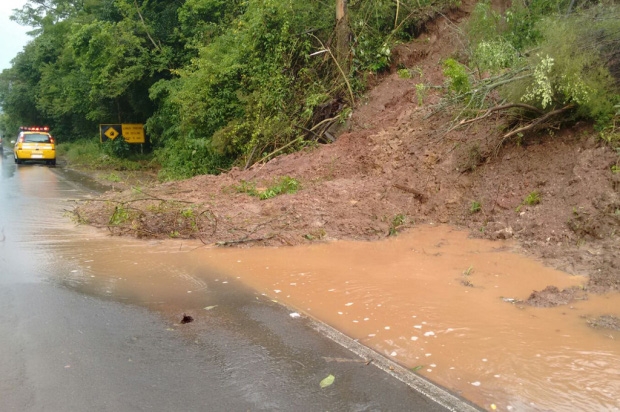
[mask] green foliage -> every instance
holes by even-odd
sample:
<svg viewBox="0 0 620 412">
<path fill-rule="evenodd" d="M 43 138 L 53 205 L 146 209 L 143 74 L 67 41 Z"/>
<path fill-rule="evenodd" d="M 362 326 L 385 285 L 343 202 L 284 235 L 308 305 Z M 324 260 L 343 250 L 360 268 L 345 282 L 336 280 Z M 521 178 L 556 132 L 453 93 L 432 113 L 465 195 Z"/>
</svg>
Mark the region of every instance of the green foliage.
<svg viewBox="0 0 620 412">
<path fill-rule="evenodd" d="M 111 173 L 105 177 L 105 179 L 111 182 L 120 182 L 121 180 L 121 179 L 117 174 L 112 172 L 113 173 Z"/>
<path fill-rule="evenodd" d="M 543 114 L 565 108 L 561 113 L 567 120 L 579 118 L 595 121 L 603 139 L 613 139 L 614 105 L 620 103 L 620 67 L 617 63 L 617 52 L 620 48 L 620 6 L 607 2 L 596 4 L 583 4 L 573 10 L 574 2 L 562 0 L 533 0 L 527 4 L 516 2 L 502 16 L 492 10 L 489 2 L 478 3 L 468 26 L 470 49 L 470 65 L 479 69 L 480 78 L 466 96 L 468 104 L 473 101 L 483 104 L 482 100 L 492 95 L 496 105 L 498 96 L 493 96 L 491 92 L 497 90 L 506 103 L 526 103 L 541 109 Z"/>
<path fill-rule="evenodd" d="M 470 207 L 470 213 L 475 214 L 473 213 L 477 213 L 481 211 L 482 207 L 481 203 L 477 201 L 472 201 Z"/>
<path fill-rule="evenodd" d="M 620 157 L 620 104 L 616 104 L 614 107 L 615 113 L 612 117 L 611 121 L 603 127 L 599 134 L 600 138 L 615 149 Z"/>
<path fill-rule="evenodd" d="M 264 191 L 259 194 L 259 198 L 262 200 L 270 199 L 281 194 L 294 193 L 300 188 L 300 183 L 295 179 L 288 176 L 284 176 L 277 181 L 273 186 L 271 186 Z"/>
<path fill-rule="evenodd" d="M 113 140 L 109 140 L 103 143 L 103 149 L 104 153 L 108 154 L 108 155 L 123 159 L 128 157 L 130 153 L 130 146 L 125 140 L 122 136 L 120 136 Z"/>
<path fill-rule="evenodd" d="M 481 71 L 488 71 L 493 74 L 498 73 L 502 70 L 513 66 L 518 60 L 518 54 L 516 49 L 509 42 L 501 38 L 494 40 L 483 40 L 478 43 L 473 53 L 472 60 L 478 67 Z"/>
<path fill-rule="evenodd" d="M 409 69 L 405 68 L 401 69 L 400 68 L 397 72 L 399 78 L 405 79 L 409 79 L 412 78 L 412 75 Z"/>
<path fill-rule="evenodd" d="M 521 211 L 522 207 L 525 205 L 532 206 L 536 205 L 540 203 L 542 199 L 540 192 L 536 191 L 534 191 L 528 194 L 521 204 L 515 209 L 517 213 Z"/>
<path fill-rule="evenodd" d="M 599 134 L 600 138 L 608 144 L 612 145 L 613 146 L 619 146 L 620 144 L 620 130 L 618 130 L 614 127 L 610 126 L 602 130 Z"/>
<path fill-rule="evenodd" d="M 388 233 L 388 236 L 396 236 L 398 233 L 398 229 L 406 223 L 406 216 L 403 214 L 399 214 L 395 216 L 394 216 L 391 221 Z"/>
<path fill-rule="evenodd" d="M 321 228 L 313 231 L 302 236 L 307 240 L 312 241 L 316 240 L 320 240 L 324 239 L 327 234 L 325 230 Z"/>
<path fill-rule="evenodd" d="M 515 2 L 501 15 L 493 10 L 490 1 L 486 0 L 477 4 L 473 12 L 467 27 L 467 32 L 474 49 L 478 47 L 481 42 L 493 42 L 508 43 L 513 50 L 522 51 L 540 42 L 544 37 L 539 23 L 545 18 L 569 8 L 570 0 L 531 0 L 526 3 L 520 2 Z M 507 47 L 502 44 L 502 48 Z"/>
<path fill-rule="evenodd" d="M 198 222 L 196 214 L 193 208 L 189 207 L 190 208 L 182 209 L 180 213 L 182 217 L 189 223 L 189 227 L 191 231 L 195 232 L 198 231 Z"/>
<path fill-rule="evenodd" d="M 257 189 L 256 182 L 241 181 L 241 183 L 233 188 L 238 192 L 245 193 L 257 197 L 261 200 L 264 200 L 272 198 L 282 194 L 293 193 L 297 192 L 301 186 L 298 180 L 295 179 L 288 176 L 283 176 L 275 181 L 272 185 L 264 189 Z"/>
<path fill-rule="evenodd" d="M 545 19 L 541 21 L 540 31 L 542 38 L 537 54 L 532 54 L 528 60 L 531 70 L 531 77 L 516 83 L 507 89 L 507 96 L 520 97 L 521 101 L 536 105 L 544 109 L 573 104 L 576 109 L 577 116 L 594 120 L 602 127 L 609 125 L 614 115 L 614 104 L 620 100 L 620 92 L 618 80 L 613 78 L 610 72 L 611 67 L 607 64 L 610 52 L 604 44 L 614 44 L 620 48 L 620 8 L 607 10 L 610 18 L 597 19 L 595 10 L 575 15 L 565 19 Z"/>
<path fill-rule="evenodd" d="M 499 33 L 502 17 L 492 9 L 490 1 L 486 0 L 477 3 L 466 26 L 469 41 L 475 45 L 483 41 L 488 41 L 495 38 Z"/>
<path fill-rule="evenodd" d="M 218 174 L 230 167 L 232 159 L 228 157 L 220 155 L 214 151 L 208 141 L 203 139 L 189 138 L 190 137 L 176 141 L 169 141 L 167 145 L 155 151 L 155 158 L 162 167 L 159 173 L 159 179 L 165 181 L 182 179 L 201 174 Z"/>
<path fill-rule="evenodd" d="M 391 50 L 387 43 L 386 44 L 380 36 L 375 37 L 361 32 L 357 40 L 356 46 L 353 50 L 354 56 L 354 64 L 356 68 L 361 71 L 380 72 L 388 68 L 390 64 L 391 54 Z"/>
<path fill-rule="evenodd" d="M 449 58 L 442 63 L 444 76 L 448 77 L 449 85 L 449 89 L 458 94 L 466 94 L 471 88 L 468 74 L 465 66 L 457 62 L 456 60 Z"/>
<path fill-rule="evenodd" d="M 121 225 L 131 219 L 132 215 L 128 209 L 124 205 L 120 204 L 114 207 L 114 211 L 111 216 L 108 224 L 115 226 Z"/>
<path fill-rule="evenodd" d="M 415 86 L 416 90 L 416 94 L 418 106 L 422 106 L 428 90 L 425 84 L 421 83 L 417 83 Z"/>
<path fill-rule="evenodd" d="M 530 193 L 529 193 L 527 197 L 525 198 L 523 204 L 531 206 L 540 203 L 541 199 L 541 195 L 538 191 L 534 191 Z"/>
<path fill-rule="evenodd" d="M 323 3 L 286 0 L 190 0 L 175 2 L 156 0 L 96 0 L 92 1 L 52 0 L 31 0 L 13 16 L 18 21 L 35 27 L 36 37 L 14 61 L 13 67 L 0 74 L 0 103 L 6 115 L 2 120 L 5 131 L 17 130 L 20 124 L 48 124 L 60 143 L 77 141 L 94 134 L 101 123 L 145 123 L 150 142 L 162 167 L 161 179 L 177 179 L 204 173 L 218 173 L 234 165 L 245 165 L 315 144 L 316 136 L 307 131 L 325 119 L 347 111 L 342 102 L 349 99 L 349 84 L 355 93 L 365 90 L 367 73 L 389 69 L 391 62 L 391 50 L 399 41 L 414 38 L 433 11 L 455 4 L 453 0 L 354 0 L 348 2 L 351 28 L 351 70 L 341 74 L 327 53 L 312 55 L 326 47 L 332 47 L 334 8 Z M 105 156 L 115 162 L 134 157 L 135 153 L 118 142 L 92 152 L 92 162 L 103 164 Z"/>
<path fill-rule="evenodd" d="M 57 144 L 57 155 L 65 159 L 71 164 L 76 167 L 83 167 L 91 169 L 109 169 L 121 171 L 124 170 L 144 170 L 151 167 L 152 155 L 148 154 L 144 155 L 132 151 L 125 158 L 119 158 L 110 153 L 106 148 L 104 144 L 100 143 L 98 138 L 77 140 L 73 142 L 65 142 Z"/>
<path fill-rule="evenodd" d="M 240 184 L 232 187 L 238 192 L 241 193 L 246 193 L 252 196 L 258 196 L 259 192 L 256 189 L 256 184 L 255 182 L 247 181 L 242 180 Z"/>
<path fill-rule="evenodd" d="M 526 93 L 522 96 L 521 100 L 539 104 L 544 109 L 552 103 L 554 99 L 554 88 L 552 84 L 551 72 L 554 64 L 554 59 L 548 56 L 542 58 L 538 64 L 533 68 L 533 83 L 527 88 Z"/>
</svg>

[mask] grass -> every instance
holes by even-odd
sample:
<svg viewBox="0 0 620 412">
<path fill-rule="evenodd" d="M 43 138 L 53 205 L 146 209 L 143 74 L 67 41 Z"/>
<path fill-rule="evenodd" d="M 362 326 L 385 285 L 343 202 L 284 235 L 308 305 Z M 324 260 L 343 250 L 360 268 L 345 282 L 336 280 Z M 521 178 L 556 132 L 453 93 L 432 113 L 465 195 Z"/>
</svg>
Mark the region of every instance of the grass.
<svg viewBox="0 0 620 412">
<path fill-rule="evenodd" d="M 470 213 L 475 214 L 473 213 L 477 213 L 481 211 L 481 203 L 477 201 L 472 201 L 471 205 L 470 206 Z"/>
<path fill-rule="evenodd" d="M 463 271 L 462 275 L 463 275 L 460 281 L 460 282 L 463 286 L 470 287 L 474 287 L 474 285 L 469 278 L 469 276 L 473 273 L 474 269 L 473 266 L 469 266 L 466 270 Z"/>
<path fill-rule="evenodd" d="M 532 206 L 540 203 L 541 199 L 541 194 L 537 191 L 533 191 L 525 198 L 523 203 L 527 205 Z"/>
<path fill-rule="evenodd" d="M 105 152 L 104 145 L 97 140 L 92 138 L 69 142 L 59 143 L 57 146 L 57 155 L 73 167 L 77 167 L 95 170 L 137 171 L 142 170 L 154 169 L 155 167 L 152 154 L 130 153 L 127 158 L 119 158 Z M 106 180 L 115 181 L 109 178 L 115 174 L 111 173 Z"/>
<path fill-rule="evenodd" d="M 113 173 L 111 173 L 105 177 L 105 179 L 111 182 L 120 182 L 121 180 L 121 179 L 117 174 L 112 172 Z"/>
<path fill-rule="evenodd" d="M 399 78 L 408 79 L 412 78 L 412 75 L 409 69 L 405 68 L 401 69 L 400 68 L 397 72 Z"/>
<path fill-rule="evenodd" d="M 398 228 L 405 224 L 406 220 L 406 216 L 403 214 L 399 214 L 395 216 L 394 216 L 391 222 L 389 230 L 388 236 L 396 236 L 398 233 Z"/>
<path fill-rule="evenodd" d="M 326 235 L 326 233 L 324 229 L 319 229 L 312 232 L 308 233 L 303 236 L 306 240 L 312 241 L 317 240 L 322 240 Z"/>
<path fill-rule="evenodd" d="M 109 220 L 109 225 L 117 226 L 123 224 L 131 218 L 130 212 L 122 205 L 117 205 Z"/>
<path fill-rule="evenodd" d="M 284 194 L 297 192 L 301 187 L 300 181 L 288 176 L 283 176 L 278 179 L 270 186 L 264 189 L 257 189 L 256 182 L 248 181 L 243 181 L 238 185 L 233 188 L 240 193 L 247 193 L 248 195 L 257 197 L 261 200 L 265 200 Z"/>
<path fill-rule="evenodd" d="M 516 208 L 516 212 L 520 212 L 521 208 L 525 205 L 532 206 L 536 205 L 540 203 L 542 199 L 542 196 L 539 191 L 535 190 L 528 194 L 521 204 Z"/>
<path fill-rule="evenodd" d="M 418 106 L 423 106 L 425 98 L 427 94 L 427 88 L 425 84 L 423 83 L 417 83 L 415 86 Z"/>
<path fill-rule="evenodd" d="M 196 214 L 193 208 L 190 208 L 192 207 L 181 210 L 181 215 L 188 221 L 189 221 L 192 231 L 198 231 L 198 223 Z"/>
</svg>

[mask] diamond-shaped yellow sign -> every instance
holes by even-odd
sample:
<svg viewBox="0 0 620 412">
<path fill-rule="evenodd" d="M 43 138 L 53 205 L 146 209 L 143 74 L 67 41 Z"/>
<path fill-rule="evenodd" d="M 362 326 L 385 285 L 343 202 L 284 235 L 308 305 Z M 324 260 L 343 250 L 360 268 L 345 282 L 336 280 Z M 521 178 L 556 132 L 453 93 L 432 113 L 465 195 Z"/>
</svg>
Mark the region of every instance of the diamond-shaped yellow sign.
<svg viewBox="0 0 620 412">
<path fill-rule="evenodd" d="M 121 134 L 111 126 L 108 130 L 105 131 L 104 135 L 110 139 L 113 140 Z"/>
</svg>

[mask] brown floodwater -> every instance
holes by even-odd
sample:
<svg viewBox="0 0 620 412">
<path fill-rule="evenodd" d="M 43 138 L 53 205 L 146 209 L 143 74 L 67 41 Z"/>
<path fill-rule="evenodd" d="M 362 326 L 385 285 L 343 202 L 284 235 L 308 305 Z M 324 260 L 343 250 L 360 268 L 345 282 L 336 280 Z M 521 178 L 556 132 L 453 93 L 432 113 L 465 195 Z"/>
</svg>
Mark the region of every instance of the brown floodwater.
<svg viewBox="0 0 620 412">
<path fill-rule="evenodd" d="M 206 264 L 225 272 L 277 300 L 338 329 L 366 345 L 488 409 L 506 410 L 601 411 L 620 410 L 620 332 L 591 329 L 584 318 L 605 315 L 620 316 L 620 294 L 592 296 L 587 300 L 556 308 L 535 308 L 507 302 L 511 299 L 526 299 L 532 291 L 554 285 L 561 288 L 585 284 L 586 279 L 554 270 L 522 255 L 510 252 L 511 244 L 469 239 L 466 233 L 447 227 L 426 226 L 381 242 L 341 242 L 293 248 L 211 249 L 197 252 Z"/>
<path fill-rule="evenodd" d="M 446 226 L 425 226 L 380 242 L 338 242 L 296 247 L 236 249 L 211 248 L 187 241 L 144 242 L 101 236 L 100 232 L 83 230 L 79 246 L 71 236 L 52 239 L 54 255 L 67 269 L 64 276 L 53 280 L 86 293 L 111 297 L 165 312 L 208 310 L 224 302 L 213 291 L 240 282 L 291 308 L 328 324 L 382 354 L 489 410 L 538 411 L 620 411 L 620 332 L 592 329 L 585 320 L 601 315 L 620 315 L 620 294 L 601 295 L 556 308 L 536 308 L 514 303 L 511 299 L 526 299 L 532 291 L 554 285 L 560 288 L 585 284 L 586 279 L 551 269 L 536 261 L 514 252 L 512 243 L 469 239 L 466 233 Z"/>
</svg>

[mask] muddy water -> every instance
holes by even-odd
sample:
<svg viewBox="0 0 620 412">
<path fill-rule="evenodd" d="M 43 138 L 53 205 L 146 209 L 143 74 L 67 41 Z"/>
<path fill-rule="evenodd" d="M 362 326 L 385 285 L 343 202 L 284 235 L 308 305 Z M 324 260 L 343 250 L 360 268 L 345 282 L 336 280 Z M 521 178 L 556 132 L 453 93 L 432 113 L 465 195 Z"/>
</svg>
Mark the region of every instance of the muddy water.
<svg viewBox="0 0 620 412">
<path fill-rule="evenodd" d="M 241 282 L 272 298 L 334 327 L 381 353 L 488 409 L 523 411 L 599 411 L 620 410 L 620 333 L 590 329 L 583 318 L 606 314 L 620 315 L 620 295 L 594 296 L 565 307 L 548 309 L 525 307 L 503 299 L 525 299 L 532 292 L 553 284 L 561 288 L 585 283 L 585 279 L 556 271 L 510 251 L 512 244 L 468 239 L 465 233 L 446 227 L 427 226 L 382 242 L 339 242 L 308 247 L 235 249 L 205 248 L 200 244 L 177 241 L 161 242 L 141 242 L 102 236 L 100 232 L 84 229 L 78 245 L 73 234 L 54 237 L 50 246 L 65 275 L 51 280 L 83 293 L 123 300 L 175 316 L 181 311 L 196 314 L 224 302 L 226 285 Z"/>
<path fill-rule="evenodd" d="M 589 300 L 558 308 L 531 308 L 505 301 L 509 299 L 525 299 L 533 291 L 553 284 L 561 288 L 585 283 L 585 279 L 553 270 L 520 255 L 508 252 L 511 244 L 468 239 L 465 233 L 445 227 L 425 227 L 387 241 L 374 243 L 342 242 L 309 247 L 238 250 L 202 249 L 191 254 L 206 264 L 242 281 L 273 298 L 326 323 L 438 383 L 457 391 L 465 397 L 488 409 L 573 411 L 578 410 L 620 410 L 620 333 L 594 330 L 588 327 L 584 318 L 605 314 L 620 316 L 620 295 L 591 296 Z"/>
</svg>

